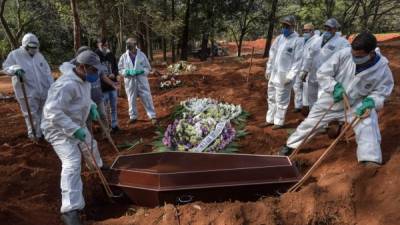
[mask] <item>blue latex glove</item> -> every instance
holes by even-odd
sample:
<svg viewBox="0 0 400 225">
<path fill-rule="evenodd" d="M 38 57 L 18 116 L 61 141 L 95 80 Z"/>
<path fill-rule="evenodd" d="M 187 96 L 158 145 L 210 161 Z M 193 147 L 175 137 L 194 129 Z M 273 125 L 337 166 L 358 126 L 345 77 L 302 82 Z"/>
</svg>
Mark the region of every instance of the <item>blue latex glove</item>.
<svg viewBox="0 0 400 225">
<path fill-rule="evenodd" d="M 343 94 L 345 94 L 345 90 L 343 86 L 341 85 L 343 84 L 337 83 L 336 84 L 334 88 L 333 95 L 334 101 L 335 103 L 339 102 L 343 100 Z"/>
<path fill-rule="evenodd" d="M 90 108 L 89 117 L 91 120 L 96 121 L 100 118 L 100 117 L 99 113 L 97 109 L 97 105 L 96 104 L 92 104 Z"/>
<path fill-rule="evenodd" d="M 80 128 L 74 132 L 73 136 L 77 139 L 83 142 L 85 141 L 86 135 L 85 130 L 82 128 Z"/>
<path fill-rule="evenodd" d="M 371 109 L 375 108 L 375 104 L 374 100 L 370 97 L 366 97 L 364 100 L 363 98 L 362 105 L 356 109 L 356 115 L 359 117 L 363 116 L 365 112 L 367 109 Z"/>
</svg>

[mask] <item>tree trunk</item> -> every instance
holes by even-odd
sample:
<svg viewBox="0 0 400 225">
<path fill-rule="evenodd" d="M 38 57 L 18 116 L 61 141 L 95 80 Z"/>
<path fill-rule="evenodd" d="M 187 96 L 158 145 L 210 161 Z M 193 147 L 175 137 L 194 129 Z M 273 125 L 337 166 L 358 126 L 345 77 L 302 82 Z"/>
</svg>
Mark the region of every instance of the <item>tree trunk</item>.
<svg viewBox="0 0 400 225">
<path fill-rule="evenodd" d="M 162 44 L 163 56 L 163 61 L 166 62 L 167 60 L 167 43 L 166 43 L 167 41 L 165 37 L 162 37 L 162 41 L 161 39 Z M 167 5 L 167 0 L 165 0 L 163 1 L 164 13 L 164 21 L 167 21 L 167 16 L 168 12 Z"/>
<path fill-rule="evenodd" d="M 117 35 L 118 44 L 116 53 L 119 55 L 120 54 L 124 51 L 123 40 L 123 11 L 124 13 L 123 5 L 119 5 L 118 8 L 119 26 L 119 31 Z"/>
<path fill-rule="evenodd" d="M 208 35 L 207 33 L 203 33 L 202 38 L 201 47 L 200 56 L 200 60 L 203 61 L 207 60 L 208 54 L 209 56 L 208 47 Z"/>
<path fill-rule="evenodd" d="M 275 13 L 277 9 L 277 6 L 278 0 L 273 0 L 271 10 L 269 17 L 269 25 L 267 34 L 267 38 L 264 52 L 263 56 L 264 58 L 269 56 L 269 52 L 271 45 L 273 36 L 273 32 L 275 24 Z"/>
<path fill-rule="evenodd" d="M 151 40 L 150 34 L 149 21 L 149 19 L 147 13 L 145 16 L 145 24 L 144 22 L 145 27 L 145 31 L 146 39 L 145 37 L 146 43 L 146 47 L 147 45 L 146 51 L 147 49 L 147 55 L 150 61 L 154 60 L 152 58 Z"/>
<path fill-rule="evenodd" d="M 18 47 L 18 41 L 15 37 L 11 31 L 7 22 L 5 18 L 4 17 L 4 12 L 5 8 L 6 0 L 0 0 L 0 21 L 3 28 L 9 41 L 9 42 L 13 49 L 19 48 Z"/>
<path fill-rule="evenodd" d="M 184 27 L 182 35 L 181 44 L 181 52 L 180 59 L 183 60 L 187 60 L 188 50 L 189 29 L 190 11 L 190 0 L 186 0 L 186 10 L 184 22 Z"/>
<path fill-rule="evenodd" d="M 98 0 L 99 8 L 100 30 L 100 36 L 101 38 L 105 38 L 107 37 L 107 33 L 106 16 L 106 12 L 103 0 Z"/>
<path fill-rule="evenodd" d="M 241 55 L 242 43 L 246 32 L 245 30 L 241 30 L 243 31 L 241 32 L 238 44 L 238 55 L 236 56 L 240 57 Z"/>
<path fill-rule="evenodd" d="M 173 33 L 171 40 L 171 45 L 172 61 L 173 63 L 176 62 L 175 47 L 175 40 L 174 35 Z M 175 19 L 175 1 L 173 0 L 171 0 L 171 7 L 172 21 L 176 20 Z"/>
<path fill-rule="evenodd" d="M 73 25 L 74 43 L 74 47 L 75 51 L 77 51 L 81 44 L 80 29 L 80 23 L 78 11 L 77 7 L 76 0 L 70 0 L 72 13 L 73 19 Z"/>
</svg>

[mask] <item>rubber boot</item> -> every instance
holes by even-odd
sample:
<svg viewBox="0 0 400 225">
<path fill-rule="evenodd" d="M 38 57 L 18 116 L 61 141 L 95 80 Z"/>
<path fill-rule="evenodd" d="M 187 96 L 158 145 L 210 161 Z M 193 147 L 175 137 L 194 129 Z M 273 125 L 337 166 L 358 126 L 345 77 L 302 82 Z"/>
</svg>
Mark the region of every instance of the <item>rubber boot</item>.
<svg viewBox="0 0 400 225">
<path fill-rule="evenodd" d="M 69 212 L 63 213 L 61 214 L 61 218 L 65 225 L 83 225 L 80 219 L 80 215 L 78 211 L 79 210 L 74 210 Z"/>
</svg>

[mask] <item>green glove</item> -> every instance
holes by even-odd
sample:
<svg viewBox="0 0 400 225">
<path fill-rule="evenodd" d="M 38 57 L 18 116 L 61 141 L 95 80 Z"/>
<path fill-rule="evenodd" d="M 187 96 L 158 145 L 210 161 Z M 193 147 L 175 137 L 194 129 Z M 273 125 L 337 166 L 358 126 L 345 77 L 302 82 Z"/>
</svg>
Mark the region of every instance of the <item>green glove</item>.
<svg viewBox="0 0 400 225">
<path fill-rule="evenodd" d="M 23 77 L 25 73 L 26 72 L 22 69 L 17 69 L 14 74 L 19 78 Z"/>
<path fill-rule="evenodd" d="M 134 74 L 134 70 L 132 69 L 126 69 L 125 72 L 125 76 L 130 76 L 134 75 L 133 72 Z"/>
<path fill-rule="evenodd" d="M 375 104 L 374 100 L 370 97 L 366 97 L 364 100 L 363 98 L 362 105 L 356 109 L 356 114 L 359 118 L 360 117 L 364 114 L 367 109 L 371 109 L 375 108 Z"/>
<path fill-rule="evenodd" d="M 334 88 L 333 95 L 334 101 L 335 103 L 339 102 L 343 100 L 343 94 L 345 94 L 345 90 L 343 86 L 341 85 L 343 84 L 337 83 Z"/>
<path fill-rule="evenodd" d="M 128 69 L 126 70 L 125 71 L 125 76 L 129 76 L 140 75 L 144 73 L 144 70 L 136 70 L 132 69 Z"/>
<path fill-rule="evenodd" d="M 135 74 L 133 75 L 139 75 L 144 74 L 144 70 L 135 70 Z"/>
<path fill-rule="evenodd" d="M 80 128 L 74 132 L 73 136 L 77 139 L 83 142 L 84 140 L 85 142 L 86 135 L 85 130 L 82 128 Z"/>
<path fill-rule="evenodd" d="M 89 116 L 91 120 L 96 121 L 100 118 L 100 117 L 99 113 L 97 109 L 97 105 L 96 104 L 92 104 L 90 108 Z"/>
</svg>

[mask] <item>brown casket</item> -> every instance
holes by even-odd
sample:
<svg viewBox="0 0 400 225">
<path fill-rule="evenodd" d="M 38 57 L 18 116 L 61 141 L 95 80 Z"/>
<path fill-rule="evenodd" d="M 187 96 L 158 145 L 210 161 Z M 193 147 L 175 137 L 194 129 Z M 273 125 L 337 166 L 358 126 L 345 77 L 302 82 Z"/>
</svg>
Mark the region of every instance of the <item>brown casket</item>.
<svg viewBox="0 0 400 225">
<path fill-rule="evenodd" d="M 118 156 L 111 167 L 108 178 L 111 188 L 115 191 L 122 191 L 134 204 L 151 207 L 161 205 L 165 203 L 180 204 L 196 201 L 210 202 L 232 200 L 240 200 L 244 201 L 255 200 L 263 196 L 284 192 L 299 180 L 299 174 L 297 169 L 291 162 L 288 157 L 282 156 L 237 154 L 207 153 L 178 152 L 156 152 Z"/>
</svg>

